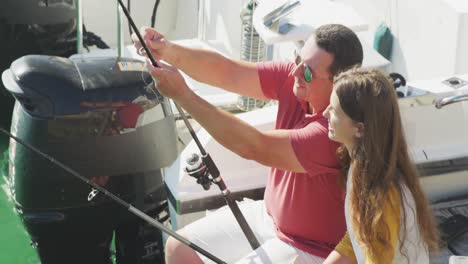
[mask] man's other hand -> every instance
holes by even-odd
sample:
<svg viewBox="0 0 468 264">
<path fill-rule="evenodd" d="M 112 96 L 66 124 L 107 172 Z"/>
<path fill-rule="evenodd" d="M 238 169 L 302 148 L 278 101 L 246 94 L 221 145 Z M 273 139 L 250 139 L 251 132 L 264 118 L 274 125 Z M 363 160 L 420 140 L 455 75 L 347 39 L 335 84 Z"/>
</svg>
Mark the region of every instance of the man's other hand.
<svg viewBox="0 0 468 264">
<path fill-rule="evenodd" d="M 148 70 L 156 81 L 156 88 L 165 96 L 175 100 L 176 101 L 183 100 L 191 95 L 192 91 L 188 86 L 185 81 L 183 77 L 176 67 L 171 66 L 159 61 L 156 61 L 158 67 L 154 67 L 148 59 L 146 62 L 146 66 Z"/>
</svg>

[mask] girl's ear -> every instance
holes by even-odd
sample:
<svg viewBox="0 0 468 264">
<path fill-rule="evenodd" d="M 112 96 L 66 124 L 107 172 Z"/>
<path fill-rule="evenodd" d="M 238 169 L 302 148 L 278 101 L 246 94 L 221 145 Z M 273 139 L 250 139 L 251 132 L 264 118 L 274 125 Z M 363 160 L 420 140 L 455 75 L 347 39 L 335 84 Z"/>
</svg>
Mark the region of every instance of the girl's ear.
<svg viewBox="0 0 468 264">
<path fill-rule="evenodd" d="M 356 128 L 355 132 L 355 136 L 356 138 L 360 138 L 363 137 L 364 133 L 364 124 L 361 122 L 357 122 L 355 128 Z"/>
</svg>

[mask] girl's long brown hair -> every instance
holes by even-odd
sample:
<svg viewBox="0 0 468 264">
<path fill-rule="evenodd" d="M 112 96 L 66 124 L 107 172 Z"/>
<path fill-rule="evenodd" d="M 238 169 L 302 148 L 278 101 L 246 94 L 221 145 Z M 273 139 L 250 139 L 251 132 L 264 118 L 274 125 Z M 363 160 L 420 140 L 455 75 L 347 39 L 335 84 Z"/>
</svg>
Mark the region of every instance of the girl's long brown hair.
<svg viewBox="0 0 468 264">
<path fill-rule="evenodd" d="M 344 168 L 349 168 L 352 162 L 352 190 L 350 194 L 350 208 L 353 229 L 359 242 L 365 247 L 367 254 L 373 259 L 378 255 L 376 242 L 386 247 L 390 246 L 388 225 L 385 233 L 376 233 L 377 227 L 383 224 L 383 204 L 389 193 L 390 188 L 395 187 L 401 198 L 401 211 L 404 215 L 404 204 L 402 184 L 406 185 L 415 200 L 416 217 L 420 233 L 429 250 L 437 252 L 438 248 L 438 233 L 435 227 L 433 217 L 427 200 L 419 181 L 419 175 L 409 156 L 407 144 L 404 136 L 396 94 L 391 81 L 383 74 L 375 70 L 365 70 L 355 68 L 341 74 L 335 78 L 334 85 L 336 93 L 343 111 L 355 122 L 360 122 L 364 124 L 363 136 L 357 140 L 350 156 L 344 146 L 339 147 L 338 154 Z M 400 239 L 400 251 L 403 247 L 405 237 Z M 406 224 L 400 227 L 404 229 L 406 235 Z"/>
</svg>

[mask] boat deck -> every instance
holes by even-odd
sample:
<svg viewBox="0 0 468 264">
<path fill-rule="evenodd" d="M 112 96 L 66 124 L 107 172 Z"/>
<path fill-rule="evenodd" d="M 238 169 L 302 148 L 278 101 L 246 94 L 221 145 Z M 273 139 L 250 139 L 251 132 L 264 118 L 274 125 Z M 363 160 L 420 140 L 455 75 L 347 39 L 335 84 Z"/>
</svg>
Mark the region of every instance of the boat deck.
<svg viewBox="0 0 468 264">
<path fill-rule="evenodd" d="M 447 259 L 452 255 L 457 255 L 468 256 L 468 196 L 460 197 L 460 198 L 434 204 L 432 206 L 434 214 L 437 220 L 444 228 L 441 228 L 441 235 L 443 238 L 447 236 L 443 233 L 448 233 L 452 234 L 450 241 L 446 246 L 442 248 L 439 256 L 431 259 L 431 264 L 448 263 Z"/>
</svg>

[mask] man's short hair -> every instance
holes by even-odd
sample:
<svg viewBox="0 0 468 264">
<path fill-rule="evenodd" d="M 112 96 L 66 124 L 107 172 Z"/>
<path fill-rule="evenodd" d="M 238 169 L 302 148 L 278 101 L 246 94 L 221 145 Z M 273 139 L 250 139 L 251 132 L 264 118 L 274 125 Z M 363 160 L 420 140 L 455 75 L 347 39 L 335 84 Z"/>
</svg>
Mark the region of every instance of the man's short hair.
<svg viewBox="0 0 468 264">
<path fill-rule="evenodd" d="M 352 67 L 361 65 L 363 58 L 363 49 L 360 41 L 355 33 L 347 27 L 339 24 L 329 24 L 318 27 L 315 33 L 315 40 L 318 47 L 335 56 L 334 59 L 329 69 L 332 78 L 338 74 Z"/>
</svg>

